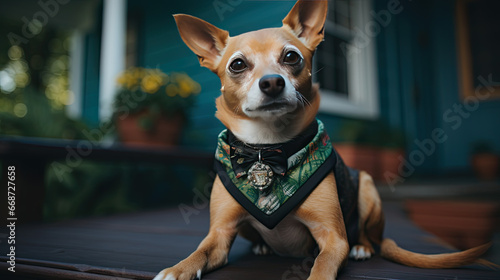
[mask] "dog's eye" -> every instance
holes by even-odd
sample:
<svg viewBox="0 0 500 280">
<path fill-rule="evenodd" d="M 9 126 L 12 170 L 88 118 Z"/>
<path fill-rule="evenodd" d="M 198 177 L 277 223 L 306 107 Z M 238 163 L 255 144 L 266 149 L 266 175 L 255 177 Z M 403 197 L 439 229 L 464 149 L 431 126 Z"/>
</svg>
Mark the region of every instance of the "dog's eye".
<svg viewBox="0 0 500 280">
<path fill-rule="evenodd" d="M 294 65 L 300 62 L 301 58 L 299 54 L 297 52 L 293 51 L 288 51 L 285 55 L 283 61 L 285 64 Z"/>
<path fill-rule="evenodd" d="M 241 59 L 236 59 L 231 63 L 229 67 L 231 71 L 236 72 L 234 73 L 239 73 L 245 70 L 247 67 L 246 63 Z"/>
</svg>

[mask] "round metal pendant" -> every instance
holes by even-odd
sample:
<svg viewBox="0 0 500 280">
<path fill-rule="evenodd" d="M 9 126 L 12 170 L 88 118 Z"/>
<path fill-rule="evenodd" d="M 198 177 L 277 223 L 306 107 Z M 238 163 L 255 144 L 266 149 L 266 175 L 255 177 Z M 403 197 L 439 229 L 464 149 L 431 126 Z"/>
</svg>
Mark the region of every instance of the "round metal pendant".
<svg viewBox="0 0 500 280">
<path fill-rule="evenodd" d="M 248 172 L 248 178 L 253 187 L 261 191 L 265 190 L 267 188 L 272 184 L 273 180 L 273 175 L 274 175 L 272 170 L 271 167 L 261 162 L 255 162 L 250 168 Z"/>
</svg>

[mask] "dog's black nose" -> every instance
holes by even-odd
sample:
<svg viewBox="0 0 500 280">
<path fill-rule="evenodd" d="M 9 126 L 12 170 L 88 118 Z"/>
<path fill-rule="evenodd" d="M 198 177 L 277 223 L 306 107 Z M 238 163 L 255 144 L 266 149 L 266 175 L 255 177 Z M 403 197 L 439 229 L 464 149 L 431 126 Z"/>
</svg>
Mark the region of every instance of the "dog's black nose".
<svg viewBox="0 0 500 280">
<path fill-rule="evenodd" d="M 266 75 L 261 78 L 259 82 L 259 86 L 262 92 L 268 96 L 273 98 L 278 96 L 283 90 L 285 86 L 285 82 L 284 78 L 280 75 L 274 74 L 270 75 Z"/>
</svg>

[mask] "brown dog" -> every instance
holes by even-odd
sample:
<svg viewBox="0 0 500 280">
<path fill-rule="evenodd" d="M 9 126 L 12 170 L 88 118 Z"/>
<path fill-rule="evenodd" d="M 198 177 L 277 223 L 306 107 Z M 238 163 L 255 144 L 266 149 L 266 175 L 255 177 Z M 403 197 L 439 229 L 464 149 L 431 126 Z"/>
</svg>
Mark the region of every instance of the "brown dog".
<svg viewBox="0 0 500 280">
<path fill-rule="evenodd" d="M 186 45 L 197 55 L 202 66 L 206 67 L 219 76 L 222 86 L 222 95 L 216 100 L 217 110 L 216 116 L 227 128 L 232 138 L 243 144 L 241 148 L 233 148 L 232 144 L 220 147 L 221 154 L 226 150 L 232 159 L 245 146 L 256 147 L 259 163 L 264 156 L 261 152 L 264 146 L 286 145 L 294 141 L 310 129 L 318 132 L 315 119 L 320 101 L 318 86 L 311 82 L 312 59 L 315 49 L 323 39 L 323 32 L 327 9 L 327 1 L 303 1 L 299 0 L 283 21 L 283 27 L 259 30 L 232 37 L 227 32 L 195 17 L 180 14 L 174 16 L 181 36 Z M 308 279 L 335 279 L 339 270 L 346 262 L 349 256 L 356 259 L 370 258 L 374 251 L 372 243 L 379 244 L 384 258 L 410 266 L 426 268 L 449 268 L 474 263 L 490 246 L 485 245 L 458 253 L 434 255 L 417 254 L 401 249 L 391 239 L 382 239 L 384 220 L 380 199 L 370 175 L 364 172 L 357 173 L 357 219 L 357 238 L 350 248 L 345 212 L 337 196 L 343 187 L 337 185 L 338 179 L 335 168 L 330 170 L 287 215 L 268 225 L 265 217 L 249 213 L 250 206 L 242 207 L 246 202 L 224 185 L 223 181 L 247 180 L 245 184 L 255 185 L 259 200 L 255 203 L 264 203 L 265 208 L 273 212 L 275 205 L 261 199 L 268 197 L 265 190 L 274 177 L 281 177 L 263 165 L 259 171 L 245 171 L 229 178 L 217 177 L 213 186 L 210 204 L 210 231 L 195 252 L 175 266 L 161 271 L 154 279 L 182 280 L 201 279 L 201 274 L 224 265 L 233 241 L 238 233 L 254 243 L 254 252 L 261 254 L 273 252 L 281 255 L 304 256 L 318 245 L 319 251 Z M 316 159 L 314 155 L 303 161 L 308 162 Z M 329 140 L 325 135 L 322 139 L 325 144 Z"/>
</svg>

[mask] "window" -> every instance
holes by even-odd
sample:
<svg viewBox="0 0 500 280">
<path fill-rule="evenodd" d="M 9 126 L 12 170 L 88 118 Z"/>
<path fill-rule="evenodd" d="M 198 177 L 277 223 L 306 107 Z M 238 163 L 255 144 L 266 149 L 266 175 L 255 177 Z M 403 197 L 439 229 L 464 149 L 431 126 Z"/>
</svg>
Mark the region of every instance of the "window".
<svg viewBox="0 0 500 280">
<path fill-rule="evenodd" d="M 330 0 L 328 16 L 325 25 L 325 41 L 318 46 L 314 61 L 315 66 L 314 77 L 315 81 L 320 83 L 322 95 L 320 111 L 352 117 L 374 118 L 378 117 L 378 93 L 375 68 L 375 37 L 380 30 L 374 29 L 372 23 L 368 24 L 370 19 L 371 1 L 367 0 Z"/>
<path fill-rule="evenodd" d="M 497 52 L 500 48 L 500 19 L 497 15 L 500 8 L 500 2 L 497 0 L 487 0 L 473 1 L 459 0 L 457 3 L 457 31 L 460 71 L 459 75 L 461 83 L 462 97 L 464 98 L 477 96 L 500 97 L 500 57 Z"/>
</svg>

